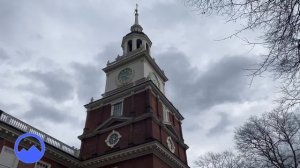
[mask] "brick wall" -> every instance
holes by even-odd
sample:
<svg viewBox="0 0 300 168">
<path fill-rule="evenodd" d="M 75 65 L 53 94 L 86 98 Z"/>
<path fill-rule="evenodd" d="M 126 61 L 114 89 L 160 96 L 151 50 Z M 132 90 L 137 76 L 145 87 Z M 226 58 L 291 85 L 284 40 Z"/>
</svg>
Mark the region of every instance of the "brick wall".
<svg viewBox="0 0 300 168">
<path fill-rule="evenodd" d="M 128 148 L 135 145 L 139 145 L 147 142 L 150 140 L 158 140 L 168 149 L 166 140 L 168 136 L 170 136 L 166 130 L 167 129 L 163 124 L 163 113 L 162 102 L 149 90 L 141 92 L 125 98 L 123 102 L 123 117 L 138 117 L 144 114 L 148 113 L 152 113 L 159 119 L 159 123 L 153 121 L 152 117 L 147 118 L 143 120 L 129 124 L 120 128 L 115 129 L 115 131 L 118 131 L 122 136 L 119 143 L 112 149 L 106 145 L 105 140 L 112 130 L 105 132 L 101 133 L 89 138 L 82 139 L 81 152 L 81 157 L 84 159 L 89 159 L 94 157 L 99 156 L 119 150 Z M 87 112 L 87 117 L 86 121 L 84 134 L 90 133 L 94 131 L 100 125 L 111 117 L 111 106 L 112 105 L 108 104 L 97 109 Z M 186 157 L 185 150 L 184 146 L 179 143 L 173 139 L 176 150 L 174 154 L 181 160 L 186 163 Z M 182 138 L 181 123 L 170 111 L 170 118 L 171 124 L 175 130 L 177 136 Z"/>
</svg>

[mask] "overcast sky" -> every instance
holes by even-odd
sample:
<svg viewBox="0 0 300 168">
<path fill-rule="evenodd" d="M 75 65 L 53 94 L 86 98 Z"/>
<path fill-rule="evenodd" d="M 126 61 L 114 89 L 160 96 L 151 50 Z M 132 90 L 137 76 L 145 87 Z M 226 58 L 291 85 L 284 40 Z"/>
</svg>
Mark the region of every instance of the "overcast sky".
<svg viewBox="0 0 300 168">
<path fill-rule="evenodd" d="M 105 67 L 107 60 L 111 61 L 121 53 L 121 41 L 123 36 L 127 34 L 134 21 L 134 10 L 136 1 L 128 0 L 28 0 L 0 0 L 0 109 L 28 123 L 62 141 L 72 146 L 80 147 L 80 142 L 76 137 L 82 133 L 86 115 L 83 105 L 88 103 L 91 97 L 99 99 L 104 91 L 105 83 L 105 74 L 101 69 Z M 242 22 L 229 23 L 222 17 L 201 15 L 184 5 L 183 0 L 153 0 L 139 2 L 140 23 L 153 43 L 152 50 L 152 56 L 165 72 L 169 79 L 166 84 L 167 96 L 179 110 L 185 118 L 183 122 L 183 130 L 185 141 L 190 147 L 187 152 L 190 166 L 193 167 L 193 162 L 199 155 L 209 151 L 216 152 L 234 148 L 233 137 L 234 130 L 246 121 L 249 116 L 266 112 L 272 108 L 274 98 L 278 91 L 275 82 L 266 76 L 255 78 L 251 86 L 251 79 L 245 69 L 252 68 L 259 59 L 258 55 L 265 52 L 263 48 L 259 46 L 251 47 L 239 38 L 232 38 L 225 40 L 218 40 L 230 35 L 241 27 Z M 259 32 L 244 32 L 240 37 L 258 41 Z"/>
</svg>

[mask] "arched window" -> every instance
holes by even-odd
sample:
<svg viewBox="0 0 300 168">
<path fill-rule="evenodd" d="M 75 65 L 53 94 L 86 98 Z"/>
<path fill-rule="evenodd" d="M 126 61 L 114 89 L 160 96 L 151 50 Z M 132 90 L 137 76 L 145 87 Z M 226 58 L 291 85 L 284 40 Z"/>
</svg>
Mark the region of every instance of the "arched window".
<svg viewBox="0 0 300 168">
<path fill-rule="evenodd" d="M 149 54 L 150 52 L 149 51 L 149 47 L 147 42 L 146 45 L 146 49 Z"/>
<path fill-rule="evenodd" d="M 142 40 L 141 39 L 137 39 L 137 48 L 140 48 L 142 45 Z"/>
<path fill-rule="evenodd" d="M 132 40 L 129 40 L 127 43 L 127 51 L 130 52 L 132 51 Z"/>
</svg>

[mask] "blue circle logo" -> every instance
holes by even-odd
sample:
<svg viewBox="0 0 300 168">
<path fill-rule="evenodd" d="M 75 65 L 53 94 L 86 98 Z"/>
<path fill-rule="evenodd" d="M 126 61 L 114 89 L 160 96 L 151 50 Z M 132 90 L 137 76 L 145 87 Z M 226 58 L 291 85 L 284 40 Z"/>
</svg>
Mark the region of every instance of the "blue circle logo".
<svg viewBox="0 0 300 168">
<path fill-rule="evenodd" d="M 19 160 L 25 163 L 29 163 L 27 164 L 38 162 L 43 156 L 45 152 L 45 144 L 41 137 L 38 136 L 38 135 L 30 133 L 26 133 L 20 136 L 19 136 L 14 145 L 14 150 L 15 154 Z M 33 145 L 27 150 L 23 148 L 22 147 L 21 151 L 18 150 L 19 144 L 23 139 L 27 138 L 29 137 L 34 138 L 38 140 L 41 146 L 41 150 L 40 150 L 34 145 Z"/>
</svg>

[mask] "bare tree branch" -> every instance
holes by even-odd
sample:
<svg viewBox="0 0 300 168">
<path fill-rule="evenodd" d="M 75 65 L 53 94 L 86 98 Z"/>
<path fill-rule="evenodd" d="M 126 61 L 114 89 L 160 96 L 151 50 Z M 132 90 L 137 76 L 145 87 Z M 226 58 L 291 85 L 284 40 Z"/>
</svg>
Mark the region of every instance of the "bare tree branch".
<svg viewBox="0 0 300 168">
<path fill-rule="evenodd" d="M 264 161 L 260 163 L 265 167 L 288 168 L 297 168 L 299 164 L 300 150 L 300 123 L 300 118 L 293 113 L 290 113 L 285 110 L 281 109 L 277 109 L 272 112 L 265 114 L 261 117 L 253 117 L 240 128 L 236 130 L 235 139 L 236 144 L 239 150 L 242 153 L 246 155 L 250 155 L 258 159 L 262 159 Z"/>
<path fill-rule="evenodd" d="M 246 25 L 242 28 L 227 38 L 236 37 L 242 32 L 246 30 L 259 30 L 263 32 L 259 39 L 263 42 L 255 43 L 252 42 L 248 44 L 259 44 L 268 49 L 268 53 L 262 56 L 262 60 L 257 67 L 252 71 L 252 75 L 255 76 L 259 75 L 266 71 L 270 71 L 279 79 L 283 79 L 285 88 L 284 93 L 288 93 L 284 99 L 285 107 L 289 107 L 300 103 L 300 97 L 298 88 L 300 81 L 299 75 L 300 65 L 300 0 L 185 0 L 186 5 L 191 6 L 203 14 L 217 14 L 227 16 L 227 22 L 234 22 L 238 20 L 246 20 Z"/>
</svg>

